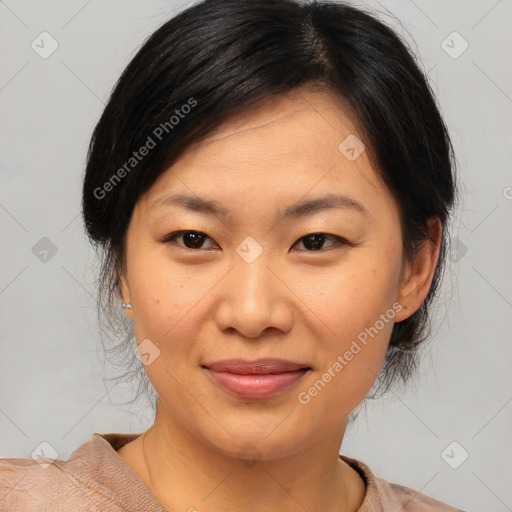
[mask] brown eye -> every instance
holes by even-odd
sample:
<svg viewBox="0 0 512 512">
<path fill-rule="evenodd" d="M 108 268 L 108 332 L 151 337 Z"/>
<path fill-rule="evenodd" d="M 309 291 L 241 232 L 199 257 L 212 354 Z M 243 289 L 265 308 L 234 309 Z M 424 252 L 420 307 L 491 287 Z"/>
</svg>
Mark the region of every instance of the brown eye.
<svg viewBox="0 0 512 512">
<path fill-rule="evenodd" d="M 348 242 L 340 237 L 324 233 L 311 233 L 299 239 L 296 243 L 302 242 L 303 246 L 304 246 L 306 251 L 310 252 L 315 251 L 319 251 L 323 250 L 323 246 L 327 239 L 335 242 L 328 246 L 328 248 L 337 245 L 347 244 Z"/>
<path fill-rule="evenodd" d="M 213 240 L 204 233 L 198 231 L 186 230 L 182 230 L 170 234 L 165 237 L 162 241 L 164 243 L 176 243 L 181 246 L 187 249 L 206 249 L 202 246 L 206 240 Z M 181 238 L 182 240 L 181 244 L 175 241 Z"/>
</svg>

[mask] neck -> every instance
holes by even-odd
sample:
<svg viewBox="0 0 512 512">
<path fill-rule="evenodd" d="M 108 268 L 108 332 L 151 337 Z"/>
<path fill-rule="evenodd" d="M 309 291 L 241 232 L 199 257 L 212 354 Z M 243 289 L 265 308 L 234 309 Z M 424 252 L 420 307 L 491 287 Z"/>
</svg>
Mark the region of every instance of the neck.
<svg viewBox="0 0 512 512">
<path fill-rule="evenodd" d="M 269 460 L 251 458 L 249 449 L 247 450 L 248 458 L 237 458 L 221 453 L 213 447 L 189 433 L 159 401 L 154 425 L 137 439 L 137 455 L 126 457 L 127 461 L 162 505 L 169 510 L 181 510 L 205 512 L 222 510 L 228 512 L 242 509 L 257 511 L 290 511 L 294 510 L 352 512 L 358 509 L 364 497 L 365 490 L 364 483 L 359 475 L 337 456 L 347 422 L 328 437 L 324 437 L 320 442 L 288 456 Z M 129 453 L 125 450 L 119 454 L 124 457 Z"/>
</svg>

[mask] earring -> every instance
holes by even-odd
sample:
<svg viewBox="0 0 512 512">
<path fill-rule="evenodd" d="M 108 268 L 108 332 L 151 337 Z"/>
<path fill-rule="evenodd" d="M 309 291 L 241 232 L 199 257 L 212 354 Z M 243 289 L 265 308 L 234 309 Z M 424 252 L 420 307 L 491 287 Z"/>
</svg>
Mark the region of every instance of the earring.
<svg viewBox="0 0 512 512">
<path fill-rule="evenodd" d="M 124 308 L 131 309 L 132 307 L 131 303 L 129 302 L 123 302 L 122 304 L 122 308 Z"/>
</svg>

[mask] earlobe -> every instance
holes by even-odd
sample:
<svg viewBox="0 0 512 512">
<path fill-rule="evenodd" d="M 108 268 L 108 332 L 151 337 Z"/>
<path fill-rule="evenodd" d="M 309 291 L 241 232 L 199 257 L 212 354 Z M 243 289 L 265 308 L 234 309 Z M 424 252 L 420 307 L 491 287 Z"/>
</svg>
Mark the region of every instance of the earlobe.
<svg viewBox="0 0 512 512">
<path fill-rule="evenodd" d="M 428 229 L 429 237 L 424 240 L 420 248 L 413 257 L 413 261 L 407 264 L 406 277 L 400 289 L 397 301 L 402 305 L 402 309 L 395 315 L 395 322 L 399 322 L 404 320 L 418 310 L 425 299 L 430 289 L 435 270 L 437 265 L 442 237 L 442 226 L 438 217 L 431 217 L 428 222 Z"/>
<path fill-rule="evenodd" d="M 124 305 L 126 303 L 131 303 L 131 296 L 129 284 L 123 272 L 120 276 L 118 283 L 118 287 L 121 299 Z M 128 317 L 132 318 L 131 306 L 128 308 L 123 307 L 125 312 Z"/>
</svg>

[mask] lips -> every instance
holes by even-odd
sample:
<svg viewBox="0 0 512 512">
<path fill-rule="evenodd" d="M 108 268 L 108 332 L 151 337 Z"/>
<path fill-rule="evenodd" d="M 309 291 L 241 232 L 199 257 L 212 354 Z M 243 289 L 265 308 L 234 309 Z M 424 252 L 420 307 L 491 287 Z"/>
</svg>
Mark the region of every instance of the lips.
<svg viewBox="0 0 512 512">
<path fill-rule="evenodd" d="M 248 375 L 277 374 L 295 371 L 305 369 L 311 369 L 307 364 L 297 363 L 285 360 L 272 358 L 268 358 L 251 361 L 240 359 L 225 360 L 202 365 L 212 371 L 219 372 L 226 372 L 243 375 Z"/>
<path fill-rule="evenodd" d="M 243 399 L 267 399 L 282 392 L 300 380 L 312 368 L 305 364 L 277 359 L 263 359 L 251 361 L 237 359 L 235 360 L 226 360 L 202 365 L 214 382 L 230 394 Z"/>
</svg>

